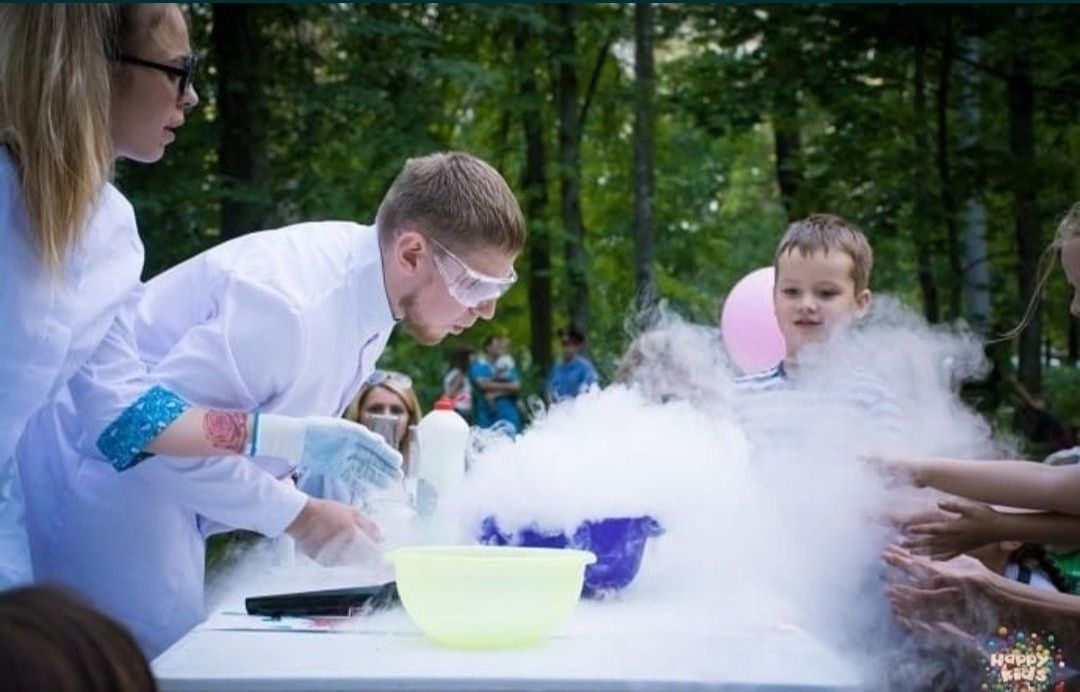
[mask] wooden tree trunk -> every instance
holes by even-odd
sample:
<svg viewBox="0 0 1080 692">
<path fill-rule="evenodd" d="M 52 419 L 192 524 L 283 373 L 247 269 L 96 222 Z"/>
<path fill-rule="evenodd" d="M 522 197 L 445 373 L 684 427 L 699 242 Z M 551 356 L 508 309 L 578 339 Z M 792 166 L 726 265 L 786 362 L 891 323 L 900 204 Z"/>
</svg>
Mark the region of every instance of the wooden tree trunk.
<svg viewBox="0 0 1080 692">
<path fill-rule="evenodd" d="M 652 39 L 653 15 L 654 7 L 649 3 L 638 3 L 634 5 L 635 23 L 635 117 L 634 140 L 634 264 L 638 314 L 648 318 L 657 301 L 654 273 L 654 235 L 652 209 L 652 201 L 654 188 L 653 111 L 654 77 Z"/>
<path fill-rule="evenodd" d="M 569 325 L 584 335 L 588 335 L 589 317 L 589 290 L 585 244 L 585 230 L 581 206 L 581 132 L 578 78 L 578 53 L 576 29 L 577 9 L 574 4 L 557 4 L 557 36 L 555 46 L 557 66 L 556 97 L 559 119 L 559 173 L 561 200 L 561 216 L 566 233 L 565 246 L 565 263 Z"/>
<path fill-rule="evenodd" d="M 1026 305 L 1036 291 L 1038 262 L 1042 246 L 1036 199 L 1036 187 L 1034 157 L 1035 142 L 1034 119 L 1034 95 L 1032 69 L 1030 61 L 1029 8 L 1019 7 L 1015 11 L 1016 27 L 1012 43 L 1010 74 L 1007 85 L 1010 154 L 1013 173 L 1012 188 L 1015 238 L 1018 258 L 1016 267 L 1019 298 L 1022 305 Z M 1019 339 L 1019 380 L 1033 396 L 1039 395 L 1041 388 L 1040 348 L 1042 331 L 1041 309 L 1036 309 Z"/>
<path fill-rule="evenodd" d="M 524 210 L 529 224 L 528 257 L 528 298 L 530 322 L 530 346 L 534 364 L 542 375 L 547 373 L 552 363 L 553 320 L 552 315 L 552 279 L 550 237 L 546 223 L 548 199 L 547 192 L 546 149 L 543 136 L 542 101 L 534 71 L 527 66 L 535 63 L 527 48 L 533 35 L 527 25 L 521 25 L 514 35 L 514 49 L 520 72 L 519 90 L 522 103 L 521 121 L 525 143 L 525 160 L 521 175 L 521 191 L 524 201 Z"/>
<path fill-rule="evenodd" d="M 797 121 L 797 105 L 796 106 L 796 111 L 793 115 L 782 114 L 779 108 L 774 109 L 773 124 L 774 146 L 777 180 L 782 203 L 789 221 L 794 221 L 805 215 L 798 202 L 798 195 L 802 185 L 801 146 L 801 136 Z"/>
<path fill-rule="evenodd" d="M 955 195 L 953 189 L 949 152 L 950 145 L 948 112 L 953 58 L 953 37 L 951 11 L 946 7 L 941 44 L 941 54 L 936 103 L 937 129 L 936 159 L 940 183 L 941 204 L 944 217 L 949 268 L 949 319 L 955 319 L 961 316 L 963 299 L 963 276 Z"/>
<path fill-rule="evenodd" d="M 802 46 L 796 45 L 776 27 L 777 23 L 790 20 L 796 21 L 792 15 L 780 12 L 785 8 L 779 7 L 769 10 L 778 14 L 776 21 L 769 23 L 765 36 L 768 61 L 766 66 L 767 76 L 771 84 L 771 121 L 773 133 L 776 174 L 781 201 L 789 221 L 804 217 L 807 210 L 799 205 L 799 195 L 804 180 L 799 112 L 799 91 L 797 87 L 801 65 L 800 59 Z"/>
<path fill-rule="evenodd" d="M 929 159 L 927 137 L 927 113 L 925 91 L 925 46 L 921 31 L 915 49 L 914 94 L 914 126 L 916 159 L 915 186 L 914 240 L 919 284 L 923 301 L 924 315 L 929 322 L 934 323 L 940 320 L 939 302 L 933 269 L 933 254 L 930 233 L 931 210 L 929 193 L 926 183 L 926 175 L 929 171 Z"/>
<path fill-rule="evenodd" d="M 265 227 L 268 216 L 263 189 L 266 166 L 266 117 L 261 86 L 264 80 L 265 43 L 259 35 L 257 22 L 263 7 L 245 4 L 214 4 L 213 9 L 213 24 L 210 38 L 217 58 L 217 95 L 216 102 L 220 136 L 218 147 L 218 164 L 221 177 L 221 236 L 223 240 Z"/>
<path fill-rule="evenodd" d="M 992 322 L 991 280 L 986 208 L 977 189 L 965 202 L 962 213 L 963 237 L 963 271 L 966 320 L 977 334 L 987 334 Z M 966 134 L 962 149 L 966 149 L 974 144 L 975 134 L 981 127 L 981 111 L 978 99 L 979 73 L 968 67 L 964 72 L 964 88 L 960 103 L 960 117 L 965 123 Z M 966 59 L 977 63 L 980 52 L 980 40 L 972 38 L 964 41 L 962 50 Z"/>
</svg>

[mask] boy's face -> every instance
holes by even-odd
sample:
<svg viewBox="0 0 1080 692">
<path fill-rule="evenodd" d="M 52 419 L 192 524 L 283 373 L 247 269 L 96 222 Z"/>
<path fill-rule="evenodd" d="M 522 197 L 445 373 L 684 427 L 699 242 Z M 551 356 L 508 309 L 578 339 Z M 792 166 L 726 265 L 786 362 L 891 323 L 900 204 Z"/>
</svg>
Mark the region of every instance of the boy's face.
<svg viewBox="0 0 1080 692">
<path fill-rule="evenodd" d="M 798 249 L 783 254 L 778 260 L 774 296 L 774 310 L 781 331 L 786 341 L 787 357 L 792 358 L 805 344 L 823 341 L 833 330 L 865 315 L 870 303 L 870 291 L 865 289 L 856 294 L 852 273 L 854 262 L 850 255 L 841 251 L 817 251 L 804 256 Z"/>
</svg>

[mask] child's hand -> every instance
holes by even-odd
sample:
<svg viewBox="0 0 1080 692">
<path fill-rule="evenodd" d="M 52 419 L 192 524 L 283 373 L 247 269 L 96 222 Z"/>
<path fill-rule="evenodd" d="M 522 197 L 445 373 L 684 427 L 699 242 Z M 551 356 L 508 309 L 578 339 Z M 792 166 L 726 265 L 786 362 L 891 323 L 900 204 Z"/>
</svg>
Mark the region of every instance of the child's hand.
<svg viewBox="0 0 1080 692">
<path fill-rule="evenodd" d="M 883 477 L 890 486 L 909 485 L 920 488 L 926 486 L 922 479 L 925 460 L 916 457 L 896 456 L 881 453 L 865 455 L 861 458 L 871 469 Z"/>
<path fill-rule="evenodd" d="M 947 562 L 935 562 L 916 556 L 897 546 L 889 546 L 883 554 L 884 561 L 893 569 L 894 583 L 887 587 L 886 594 L 895 615 L 904 626 L 912 628 L 916 622 L 930 623 L 942 620 L 953 623 L 968 632 L 984 633 L 995 627 L 998 619 L 997 608 L 989 593 L 991 572 L 980 562 L 968 556 L 962 556 Z"/>
<path fill-rule="evenodd" d="M 1000 539 L 998 528 L 1000 523 L 1000 514 L 986 504 L 954 498 L 939 502 L 938 507 L 946 514 L 940 519 L 908 524 L 904 532 L 911 537 L 901 544 L 914 555 L 926 556 L 934 560 L 947 560 Z"/>
</svg>

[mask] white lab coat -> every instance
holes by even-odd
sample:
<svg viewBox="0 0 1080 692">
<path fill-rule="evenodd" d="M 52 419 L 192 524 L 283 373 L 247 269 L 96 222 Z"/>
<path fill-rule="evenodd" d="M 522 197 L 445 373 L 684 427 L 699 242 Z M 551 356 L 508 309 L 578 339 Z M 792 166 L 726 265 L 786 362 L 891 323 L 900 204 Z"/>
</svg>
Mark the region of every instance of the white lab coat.
<svg viewBox="0 0 1080 692">
<path fill-rule="evenodd" d="M 155 380 L 189 400 L 213 407 L 302 415 L 339 415 L 372 371 L 395 325 L 384 287 L 380 252 L 374 229 L 343 222 L 310 223 L 246 236 L 212 249 L 149 281 L 133 321 L 140 355 Z M 95 606 L 129 626 L 149 656 L 155 656 L 203 618 L 204 535 L 212 525 L 251 530 L 271 537 L 281 534 L 308 499 L 291 481 L 292 466 L 278 459 L 233 456 L 202 458 L 153 457 L 122 473 L 77 451 L 82 432 L 67 396 L 34 419 L 19 451 L 47 448 L 51 463 L 20 466 L 28 496 L 27 517 L 34 567 L 39 578 L 60 582 L 86 595 Z"/>
<path fill-rule="evenodd" d="M 126 406 L 122 399 L 134 382 L 142 383 L 143 369 L 136 359 L 107 362 L 133 350 L 123 327 L 115 319 L 123 303 L 136 294 L 145 257 L 130 203 L 111 185 L 106 185 L 78 245 L 74 247 L 58 275 L 51 274 L 41 260 L 31 232 L 15 164 L 6 147 L 0 146 L 0 382 L 4 388 L 0 400 L 0 590 L 30 580 L 30 562 L 27 554 L 21 487 L 12 455 L 30 417 L 70 382 L 78 402 L 87 409 L 89 429 L 97 430 Z M 116 379 L 127 385 L 105 394 L 96 389 L 91 371 L 110 366 Z"/>
</svg>

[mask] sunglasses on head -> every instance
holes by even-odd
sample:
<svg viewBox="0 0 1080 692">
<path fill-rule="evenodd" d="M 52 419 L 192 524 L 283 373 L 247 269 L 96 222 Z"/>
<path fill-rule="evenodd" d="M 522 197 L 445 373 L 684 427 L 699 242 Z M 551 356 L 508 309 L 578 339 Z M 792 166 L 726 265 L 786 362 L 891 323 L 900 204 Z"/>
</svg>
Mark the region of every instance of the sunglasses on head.
<svg viewBox="0 0 1080 692">
<path fill-rule="evenodd" d="M 400 372 L 384 370 L 375 370 L 367 380 L 367 384 L 371 386 L 384 386 L 397 391 L 402 391 L 412 389 L 413 383 L 410 377 Z"/>
<path fill-rule="evenodd" d="M 190 54 L 182 58 L 182 67 L 151 61 L 125 54 L 121 54 L 115 59 L 120 62 L 150 68 L 178 78 L 178 95 L 182 98 L 193 81 L 197 65 L 197 58 L 195 54 Z"/>
</svg>

